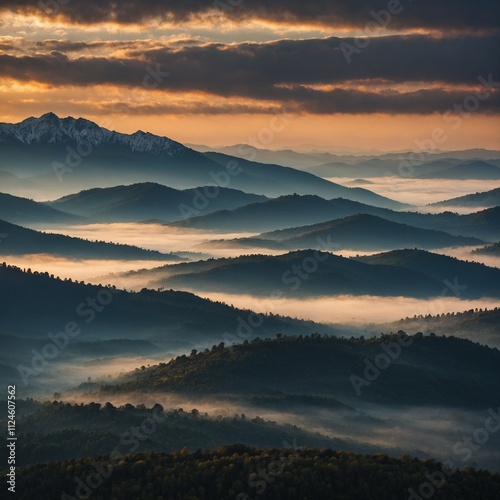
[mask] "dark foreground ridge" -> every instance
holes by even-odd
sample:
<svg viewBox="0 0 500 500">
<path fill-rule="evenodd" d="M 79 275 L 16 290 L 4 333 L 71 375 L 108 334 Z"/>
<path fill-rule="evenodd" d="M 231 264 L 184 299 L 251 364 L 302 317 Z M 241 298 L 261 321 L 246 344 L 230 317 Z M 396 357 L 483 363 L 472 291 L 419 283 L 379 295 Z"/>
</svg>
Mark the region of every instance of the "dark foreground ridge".
<svg viewBox="0 0 500 500">
<path fill-rule="evenodd" d="M 96 500 L 122 499 L 165 500 L 220 500 L 260 498 L 264 499 L 313 500 L 321 499 L 356 500 L 420 499 L 419 491 L 425 494 L 438 492 L 436 498 L 443 500 L 492 500 L 500 497 L 500 475 L 472 468 L 458 471 L 447 468 L 442 464 L 433 460 L 422 461 L 406 456 L 396 459 L 382 454 L 372 455 L 360 455 L 323 449 L 301 449 L 268 450 L 254 449 L 235 444 L 212 451 L 197 451 L 192 454 L 186 449 L 171 454 L 153 453 L 141 453 L 119 457 L 104 456 L 96 460 L 84 459 L 35 465 L 19 471 L 17 498 L 24 500 L 39 498 L 51 500 L 91 497 Z"/>
</svg>

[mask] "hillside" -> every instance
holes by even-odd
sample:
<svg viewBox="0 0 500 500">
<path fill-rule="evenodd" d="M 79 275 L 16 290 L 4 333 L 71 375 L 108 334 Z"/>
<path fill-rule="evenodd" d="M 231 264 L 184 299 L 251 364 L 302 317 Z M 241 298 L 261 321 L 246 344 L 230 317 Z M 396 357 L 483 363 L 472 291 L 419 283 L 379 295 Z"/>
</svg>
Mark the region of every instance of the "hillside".
<svg viewBox="0 0 500 500">
<path fill-rule="evenodd" d="M 51 207 L 102 222 L 124 222 L 143 221 L 152 219 L 168 221 L 176 221 L 190 216 L 204 214 L 223 209 L 232 209 L 252 203 L 266 201 L 267 197 L 249 194 L 236 190 L 211 186 L 200 187 L 195 189 L 178 190 L 153 183 L 142 183 L 125 186 L 118 186 L 110 188 L 96 188 L 65 196 L 57 200 L 46 203 Z"/>
<path fill-rule="evenodd" d="M 157 251 L 144 249 L 134 246 L 123 244 L 108 243 L 100 241 L 93 241 L 57 234 L 45 233 L 29 229 L 0 220 L 0 234 L 6 235 L 1 239 L 0 255 L 6 256 L 11 255 L 48 254 L 77 259 L 142 260 L 157 260 L 180 261 L 185 260 L 174 254 L 165 254 Z"/>
<path fill-rule="evenodd" d="M 398 321 L 376 325 L 368 325 L 365 329 L 365 333 L 372 334 L 382 331 L 390 331 L 403 330 L 411 333 L 422 332 L 427 335 L 432 332 L 442 335 L 452 335 L 467 339 L 500 349 L 500 308 L 497 307 L 491 310 L 484 309 L 472 309 L 459 313 L 450 313 L 434 315 L 429 314 L 425 315 L 415 315 L 411 317 L 403 318 Z"/>
<path fill-rule="evenodd" d="M 274 196 L 295 193 L 302 195 L 313 194 L 329 199 L 342 197 L 350 200 L 390 209 L 397 210 L 410 207 L 410 205 L 394 201 L 363 188 L 356 187 L 352 188 L 333 183 L 312 175 L 311 173 L 271 164 L 263 164 L 239 158 L 235 160 L 233 157 L 217 153 L 206 153 L 205 155 L 222 166 L 227 166 L 230 162 L 236 161 L 242 172 L 249 172 L 258 180 L 269 176 L 269 172 L 275 172 L 272 178 L 267 179 L 268 185 L 264 186 L 261 181 L 253 181 L 250 189 L 245 190 L 249 192 L 258 192 L 267 195 L 269 190 L 273 188 Z M 308 187 L 314 180 L 315 190 Z"/>
<path fill-rule="evenodd" d="M 483 255 L 500 256 L 500 242 L 495 243 L 495 244 L 478 249 L 473 252 L 474 253 Z"/>
<path fill-rule="evenodd" d="M 277 165 L 258 163 L 215 153 L 201 154 L 170 139 L 139 131 L 132 134 L 123 134 L 100 127 L 95 123 L 82 118 L 60 118 L 51 112 L 37 118 L 32 117 L 16 124 L 0 123 L 0 170 L 33 180 L 47 193 L 75 190 L 99 187 L 110 187 L 125 183 L 157 182 L 178 189 L 194 188 L 198 186 L 215 185 L 270 196 L 277 196 L 294 193 L 319 195 L 332 198 L 341 196 L 375 205 L 398 209 L 404 205 L 363 189 L 352 189 L 332 183 L 309 173 Z M 83 150 L 92 152 L 82 156 L 68 155 L 68 146 L 74 151 Z"/>
<path fill-rule="evenodd" d="M 159 341 L 171 346 L 188 346 L 200 341 L 210 342 L 214 339 L 221 339 L 225 332 L 237 332 L 242 320 L 248 319 L 251 312 L 234 308 L 218 302 L 213 302 L 185 292 L 144 290 L 137 294 L 105 287 L 57 279 L 46 273 L 24 272 L 18 268 L 8 266 L 4 263 L 0 268 L 0 290 L 3 312 L 0 316 L 0 332 L 23 337 L 46 338 L 49 332 L 60 332 L 68 321 L 78 323 L 85 340 L 107 340 L 111 338 L 127 338 Z M 328 331 L 326 327 L 309 322 L 302 322 L 270 315 L 265 317 L 258 329 L 260 335 L 271 335 L 281 331 Z"/>
<path fill-rule="evenodd" d="M 275 500 L 285 498 L 292 500 L 337 498 L 346 500 L 367 498 L 380 500 L 408 498 L 410 488 L 415 491 L 432 476 L 442 474 L 443 465 L 432 460 L 420 461 L 407 456 L 397 459 L 381 454 L 365 456 L 351 453 L 336 452 L 328 449 L 270 450 L 251 449 L 241 445 L 229 445 L 213 451 L 198 450 L 191 455 L 187 449 L 170 454 L 150 453 L 139 453 L 112 460 L 111 471 L 108 456 L 97 459 L 93 464 L 88 460 L 54 462 L 32 466 L 19 471 L 18 495 L 24 499 L 40 496 L 47 500 L 59 499 L 62 491 L 72 495 L 77 487 L 75 478 L 87 478 L 97 470 L 110 475 L 108 479 L 97 476 L 103 483 L 94 494 L 97 500 L 113 498 L 124 499 L 136 495 L 149 500 L 161 498 L 168 500 L 186 499 L 224 500 L 253 498 L 260 493 L 264 499 Z M 500 495 L 500 475 L 469 468 L 459 473 L 450 474 L 439 490 L 439 498 L 443 500 L 456 500 L 458 491 L 462 500 L 492 500 Z"/>
<path fill-rule="evenodd" d="M 389 221 L 376 216 L 360 214 L 324 223 L 282 230 L 261 234 L 255 237 L 211 242 L 208 246 L 212 245 L 241 248 L 248 247 L 292 249 L 298 249 L 315 248 L 325 250 L 340 250 L 344 249 L 359 250 L 388 250 L 396 248 L 416 247 L 426 249 L 432 249 L 457 246 L 478 245 L 482 243 L 480 239 L 455 236 L 439 231 L 422 229 Z"/>
<path fill-rule="evenodd" d="M 229 347 L 214 346 L 212 350 L 179 357 L 169 362 L 130 373 L 114 384 L 101 386 L 102 394 L 118 394 L 134 392 L 173 392 L 192 395 L 211 394 L 239 396 L 243 398 L 281 393 L 332 397 L 344 402 L 356 404 L 365 401 L 388 405 L 433 405 L 469 408 L 489 406 L 496 398 L 500 376 L 500 352 L 462 339 L 440 337 L 406 336 L 402 333 L 374 339 L 342 339 L 316 335 L 302 337 L 282 337 L 272 340 L 257 340 Z M 352 377 L 366 369 L 365 359 L 374 360 L 377 355 L 386 352 L 382 347 L 399 343 L 400 353 L 377 379 L 377 384 L 362 383 L 357 394 Z"/>
<path fill-rule="evenodd" d="M 4 193 L 0 193 L 0 219 L 15 224 L 35 225 L 38 224 L 78 224 L 88 222 L 88 220 L 82 217 L 64 212 L 26 198 L 19 197 Z"/>
<path fill-rule="evenodd" d="M 458 180 L 471 179 L 494 180 L 500 180 L 500 168 L 490 163 L 479 160 L 474 161 L 467 161 L 436 172 L 430 172 L 417 174 L 417 178 L 428 179 L 453 179 Z"/>
<path fill-rule="evenodd" d="M 207 215 L 189 218 L 184 221 L 170 224 L 176 227 L 186 227 L 224 232 L 239 232 L 246 231 L 254 233 L 265 232 L 295 227 L 329 222 L 335 219 L 361 214 L 373 215 L 394 222 L 422 228 L 443 231 L 455 235 L 474 237 L 490 241 L 494 241 L 500 238 L 500 206 L 467 215 L 460 215 L 450 212 L 431 214 L 415 212 L 398 212 L 351 201 L 340 198 L 328 200 L 315 196 L 305 196 L 293 195 L 280 197 L 262 203 L 252 204 L 232 210 L 218 211 Z"/>
<path fill-rule="evenodd" d="M 357 260 L 371 265 L 394 266 L 421 272 L 439 282 L 443 284 L 444 295 L 462 297 L 473 297 L 477 298 L 490 296 L 499 297 L 500 269 L 486 266 L 480 263 L 463 261 L 458 259 L 421 250 L 398 250 L 390 252 L 357 258 Z"/>
<path fill-rule="evenodd" d="M 490 161 L 467 157 L 459 158 L 459 154 L 433 154 L 429 160 L 412 168 L 412 177 L 424 179 L 455 179 L 459 180 L 470 179 L 495 180 L 500 179 L 500 170 L 495 162 L 499 153 Z M 402 169 L 407 172 L 409 153 L 393 156 L 384 154 L 379 157 L 350 159 L 340 157 L 335 161 L 312 167 L 307 171 L 324 178 L 346 177 L 351 178 L 372 178 L 392 176 L 399 177 Z"/>
<path fill-rule="evenodd" d="M 460 207 L 483 208 L 487 207 L 492 208 L 500 205 L 500 187 L 486 192 L 480 192 L 459 197 L 432 204 L 431 206 L 444 207 Z"/>
<path fill-rule="evenodd" d="M 460 277 L 460 285 L 466 284 L 467 288 L 458 290 L 462 298 L 500 297 L 500 270 L 475 263 L 469 263 L 445 256 L 417 250 L 405 250 L 383 253 L 371 257 L 347 258 L 329 253 L 306 250 L 274 256 L 264 255 L 245 255 L 235 258 L 224 258 L 168 265 L 149 270 L 124 273 L 123 277 L 150 287 L 170 287 L 194 290 L 212 291 L 263 296 L 278 292 L 280 297 L 300 297 L 348 295 L 404 296 L 421 298 L 439 296 L 447 286 L 444 279 L 454 283 L 455 277 Z"/>
<path fill-rule="evenodd" d="M 22 431 L 19 435 L 18 466 L 25 466 L 36 462 L 79 458 L 103 455 L 121 446 L 120 437 L 135 427 L 139 428 L 145 419 L 155 419 L 162 422 L 156 432 L 136 445 L 134 451 L 144 452 L 148 451 L 171 452 L 187 447 L 194 450 L 214 448 L 229 443 L 239 443 L 266 448 L 280 448 L 283 442 L 300 442 L 302 446 L 327 447 L 348 451 L 377 452 L 376 448 L 369 445 L 360 446 L 349 440 L 330 438 L 310 432 L 295 426 L 273 422 L 257 417 L 247 417 L 243 414 L 210 416 L 195 409 L 186 411 L 182 409 L 168 410 L 157 404 L 151 408 L 140 405 L 125 404 L 117 407 L 109 403 L 103 405 L 96 403 L 77 405 L 61 402 L 34 403 L 25 411 L 26 401 L 20 401 L 19 427 Z"/>
<path fill-rule="evenodd" d="M 324 152 L 300 152 L 289 149 L 277 150 L 273 150 L 257 148 L 248 144 L 238 144 L 230 146 L 218 147 L 211 147 L 200 145 L 194 145 L 186 144 L 191 148 L 204 153 L 215 152 L 233 156 L 244 159 L 248 159 L 262 163 L 279 165 L 303 170 L 307 170 L 311 167 L 317 166 L 336 159 L 336 155 Z"/>
</svg>

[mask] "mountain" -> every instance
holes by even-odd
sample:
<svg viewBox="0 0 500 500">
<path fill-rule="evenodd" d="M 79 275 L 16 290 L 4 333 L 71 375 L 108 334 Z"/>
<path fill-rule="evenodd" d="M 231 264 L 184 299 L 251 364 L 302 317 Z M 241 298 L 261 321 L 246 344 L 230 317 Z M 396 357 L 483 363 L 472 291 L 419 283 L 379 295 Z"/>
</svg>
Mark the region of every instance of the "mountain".
<svg viewBox="0 0 500 500">
<path fill-rule="evenodd" d="M 312 167 L 320 165 L 336 159 L 336 155 L 325 152 L 298 152 L 290 149 L 276 150 L 270 150 L 261 148 L 257 148 L 248 144 L 236 144 L 236 145 L 220 147 L 211 147 L 199 145 L 186 145 L 197 151 L 204 153 L 215 152 L 233 156 L 254 161 L 261 163 L 274 164 L 303 170 L 307 170 Z"/>
<path fill-rule="evenodd" d="M 0 219 L 16 224 L 36 225 L 39 224 L 80 224 L 89 221 L 82 217 L 64 212 L 26 198 L 19 197 L 4 193 L 0 193 Z"/>
<path fill-rule="evenodd" d="M 462 207 L 483 208 L 487 207 L 490 208 L 500 206 L 500 187 L 486 192 L 480 192 L 450 199 L 444 201 L 431 204 L 431 206 L 442 207 Z"/>
<path fill-rule="evenodd" d="M 500 269 L 486 266 L 480 263 L 464 261 L 451 257 L 417 249 L 413 250 L 399 250 L 368 256 L 359 257 L 355 260 L 371 265 L 395 267 L 421 272 L 438 282 L 448 284 L 444 289 L 444 295 L 450 296 L 478 298 L 490 296 L 498 297 L 500 290 Z"/>
<path fill-rule="evenodd" d="M 186 227 L 210 230 L 215 230 L 219 232 L 232 232 L 243 231 L 254 232 L 267 231 L 326 221 L 363 212 L 368 213 L 373 207 L 344 199 L 326 200 L 318 196 L 308 195 L 303 196 L 292 195 L 281 197 L 257 204 L 252 204 L 232 210 L 224 210 L 203 216 L 190 218 L 182 222 L 171 224 L 175 226 Z"/>
<path fill-rule="evenodd" d="M 262 177 L 269 176 L 269 172 L 273 172 L 273 177 L 267 179 L 266 190 L 273 189 L 273 193 L 280 195 L 285 194 L 314 194 L 328 199 L 342 197 L 351 200 L 397 210 L 410 207 L 410 205 L 394 201 L 362 188 L 350 188 L 326 181 L 309 173 L 275 165 L 263 164 L 243 159 L 236 159 L 238 166 L 244 172 L 251 172 L 256 178 L 247 191 L 267 194 L 262 185 Z M 226 166 L 235 161 L 233 157 L 217 153 L 206 153 L 205 155 L 222 166 Z M 314 191 L 308 187 L 313 181 L 315 186 Z M 305 184 L 298 183 L 298 175 Z"/>
<path fill-rule="evenodd" d="M 433 179 L 481 179 L 496 180 L 500 179 L 500 169 L 495 160 L 488 161 L 476 159 L 460 159 L 439 155 L 432 155 L 428 161 L 413 167 L 410 173 L 412 178 Z M 368 159 L 359 158 L 353 162 L 349 159 L 343 162 L 340 158 L 334 161 L 308 169 L 309 172 L 324 178 L 344 177 L 357 178 L 366 178 L 396 176 L 401 176 L 403 171 L 408 176 L 409 154 L 403 155 L 398 158 L 392 158 L 387 155 Z"/>
<path fill-rule="evenodd" d="M 401 334 L 372 339 L 347 339 L 314 335 L 303 337 L 283 337 L 265 340 L 255 339 L 244 345 L 223 346 L 189 356 L 180 356 L 168 362 L 126 374 L 114 383 L 100 386 L 103 394 L 118 394 L 138 392 L 170 392 L 186 394 L 238 395 L 247 398 L 255 395 L 300 393 L 332 397 L 348 403 L 361 401 L 394 406 L 403 405 L 431 405 L 485 408 L 495 400 L 500 378 L 500 352 L 463 339 L 419 335 L 410 337 Z M 352 375 L 363 371 L 366 366 L 365 360 L 372 360 L 378 355 L 385 352 L 384 347 L 397 345 L 399 353 L 376 383 L 370 384 L 358 391 L 353 390 Z"/>
<path fill-rule="evenodd" d="M 193 290 L 255 295 L 262 296 L 278 293 L 283 297 L 300 297 L 350 295 L 403 296 L 414 297 L 435 297 L 444 293 L 453 294 L 453 290 L 447 290 L 447 283 L 455 284 L 456 277 L 460 277 L 458 292 L 462 298 L 500 297 L 500 269 L 487 267 L 482 264 L 465 262 L 453 258 L 418 250 L 408 250 L 394 251 L 373 256 L 347 259 L 337 255 L 310 250 L 304 250 L 276 256 L 262 255 L 246 255 L 234 258 L 211 259 L 204 261 L 167 265 L 153 269 L 123 273 L 123 277 L 151 287 L 172 287 Z M 467 285 L 464 290 L 461 285 Z"/>
<path fill-rule="evenodd" d="M 465 179 L 500 180 L 500 168 L 495 165 L 482 161 L 479 160 L 475 161 L 467 161 L 440 171 L 429 173 L 417 174 L 417 178 L 428 179 L 457 179 L 455 180 Z"/>
<path fill-rule="evenodd" d="M 122 134 L 102 128 L 87 119 L 69 117 L 62 119 L 51 113 L 38 118 L 29 118 L 17 124 L 0 124 L 0 169 L 21 177 L 27 177 L 41 185 L 46 192 L 56 192 L 97 187 L 110 187 L 125 183 L 157 182 L 178 189 L 192 188 L 198 186 L 216 185 L 269 196 L 276 196 L 293 193 L 316 194 L 331 198 L 342 196 L 368 203 L 398 209 L 405 205 L 360 188 L 347 188 L 327 181 L 306 172 L 280 166 L 251 162 L 230 156 L 213 153 L 201 154 L 167 138 L 140 131 L 133 134 Z"/>
<path fill-rule="evenodd" d="M 48 274 L 22 270 L 4 263 L 0 268 L 0 294 L 2 298 L 2 313 L 0 317 L 0 331 L 15 336 L 47 339 L 47 333 L 64 331 L 66 322 L 75 322 L 87 341 L 130 338 L 163 342 L 171 346 L 179 344 L 187 348 L 195 343 L 222 339 L 226 332 L 236 333 L 250 316 L 255 323 L 252 312 L 234 308 L 218 302 L 213 302 L 185 292 L 143 290 L 139 293 L 132 293 L 111 288 L 58 279 Z M 271 315 L 259 322 L 258 335 L 267 335 L 282 331 L 333 331 L 312 322 L 298 321 Z"/>
<path fill-rule="evenodd" d="M 143 249 L 135 246 L 120 244 L 92 241 L 59 234 L 44 233 L 9 223 L 0 219 L 0 234 L 4 235 L 0 243 L 0 255 L 51 254 L 75 259 L 124 260 L 157 260 L 180 261 L 184 259 L 173 254 L 166 254 L 156 251 Z"/>
<path fill-rule="evenodd" d="M 495 244 L 474 250 L 473 253 L 484 255 L 499 256 L 500 258 L 500 242 L 495 243 Z"/>
<path fill-rule="evenodd" d="M 471 214 L 461 216 L 451 212 L 436 214 L 429 214 L 414 212 L 398 212 L 343 199 L 326 200 L 317 196 L 305 196 L 294 195 L 281 197 L 261 203 L 252 204 L 232 210 L 219 211 L 203 216 L 189 218 L 184 221 L 170 224 L 177 227 L 186 227 L 224 232 L 246 232 L 258 233 L 326 222 L 345 217 L 361 214 L 377 216 L 396 223 L 405 224 L 425 229 L 444 231 L 454 235 L 474 237 L 488 241 L 494 241 L 500 238 L 500 208 L 498 207 Z"/>
<path fill-rule="evenodd" d="M 430 249 L 458 246 L 476 245 L 481 244 L 481 240 L 477 239 L 451 235 L 441 231 L 422 229 L 389 221 L 376 216 L 360 214 L 323 223 L 264 233 L 254 237 L 209 242 L 206 246 L 239 248 L 252 247 L 277 249 L 304 249 L 313 248 L 332 251 L 345 249 L 360 250 L 390 250 L 396 248 L 416 247 Z"/>
<path fill-rule="evenodd" d="M 371 178 L 391 176 L 401 176 L 402 165 L 406 164 L 404 154 L 397 158 L 386 156 L 368 158 L 364 157 L 360 157 L 353 161 L 349 159 L 343 161 L 339 159 L 335 161 L 314 167 L 308 170 L 314 174 L 326 178 L 330 177 Z M 414 168 L 413 175 L 417 173 L 433 172 L 452 167 L 460 161 L 458 160 L 444 159 L 440 160 L 432 159 L 427 162 Z"/>
<path fill-rule="evenodd" d="M 460 218 L 456 220 L 456 224 L 450 229 L 450 233 L 474 236 L 485 239 L 489 241 L 494 241 L 500 239 L 500 206 L 499 206 L 470 214 L 460 216 Z"/>
<path fill-rule="evenodd" d="M 70 213 L 91 218 L 101 222 L 126 222 L 152 220 L 176 221 L 190 216 L 204 214 L 223 209 L 232 209 L 252 203 L 256 203 L 268 200 L 265 196 L 249 194 L 237 190 L 210 186 L 201 187 L 194 189 L 178 190 L 154 183 L 141 183 L 127 186 L 118 186 L 110 188 L 96 188 L 65 196 L 57 200 L 46 203 L 52 207 Z"/>
</svg>

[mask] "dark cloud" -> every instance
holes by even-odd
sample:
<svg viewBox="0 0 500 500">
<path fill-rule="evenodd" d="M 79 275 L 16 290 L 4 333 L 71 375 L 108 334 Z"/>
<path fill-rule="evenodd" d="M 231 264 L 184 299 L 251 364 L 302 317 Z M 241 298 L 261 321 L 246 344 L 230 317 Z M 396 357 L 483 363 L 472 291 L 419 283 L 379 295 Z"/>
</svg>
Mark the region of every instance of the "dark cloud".
<svg viewBox="0 0 500 500">
<path fill-rule="evenodd" d="M 114 22 L 124 24 L 143 22 L 149 19 L 158 19 L 181 21 L 198 17 L 216 10 L 228 17 L 236 20 L 259 19 L 288 24 L 301 24 L 308 23 L 332 26 L 352 26 L 363 27 L 374 18 L 370 13 L 391 10 L 397 13 L 391 16 L 390 28 L 395 29 L 418 28 L 457 29 L 497 29 L 500 9 L 498 0 L 338 0 L 184 0 L 180 1 L 168 0 L 124 0 L 119 2 L 108 0 L 69 1 L 65 0 L 2 0 L 0 9 L 13 11 L 19 13 L 35 13 L 49 17 L 57 15 L 77 24 L 91 24 L 105 22 Z"/>
<path fill-rule="evenodd" d="M 460 86 L 479 85 L 478 77 L 491 75 L 495 81 L 500 80 L 500 62 L 497 56 L 500 35 L 478 37 L 438 38 L 412 35 L 375 38 L 360 52 L 352 54 L 352 63 L 348 63 L 342 51 L 356 46 L 354 39 L 286 40 L 265 44 L 247 43 L 236 45 L 213 44 L 175 49 L 168 47 L 157 49 L 130 50 L 127 58 L 86 57 L 70 58 L 63 52 L 56 50 L 47 53 L 27 56 L 0 55 L 0 73 L 22 81 L 37 81 L 58 85 L 78 85 L 110 84 L 140 88 L 146 82 L 148 88 L 173 92 L 200 91 L 228 98 L 244 98 L 284 104 L 299 111 L 318 113 L 373 113 L 377 112 L 400 113 L 431 113 L 445 110 L 454 103 L 463 101 L 471 91 L 456 90 Z M 384 82 L 396 90 L 386 92 L 360 91 L 357 83 Z M 493 97 L 483 102 L 479 112 L 498 112 L 498 91 Z M 401 91 L 406 82 L 421 82 L 422 90 L 414 92 Z M 326 84 L 343 87 L 325 91 L 317 90 L 309 86 Z M 157 81 L 154 76 L 155 71 L 162 73 Z"/>
</svg>

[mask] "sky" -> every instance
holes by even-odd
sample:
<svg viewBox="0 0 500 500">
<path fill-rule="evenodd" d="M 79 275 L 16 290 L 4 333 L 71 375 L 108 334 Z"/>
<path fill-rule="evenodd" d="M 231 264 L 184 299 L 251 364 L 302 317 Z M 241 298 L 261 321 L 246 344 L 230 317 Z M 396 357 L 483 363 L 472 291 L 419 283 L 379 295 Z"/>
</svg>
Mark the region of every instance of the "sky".
<svg viewBox="0 0 500 500">
<path fill-rule="evenodd" d="M 418 149 L 423 140 L 441 150 L 476 148 L 500 149 L 500 3 L 496 0 L 341 0 L 185 0 L 181 1 L 149 0 L 0 0 L 0 121 L 16 122 L 51 111 L 61 116 L 83 116 L 113 130 L 131 133 L 139 129 L 167 136 L 184 143 L 218 146 L 243 143 L 269 149 L 285 148 L 353 151 Z"/>
</svg>

